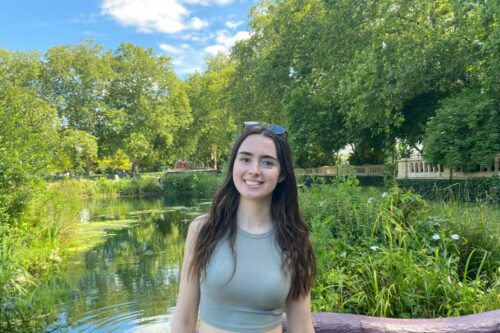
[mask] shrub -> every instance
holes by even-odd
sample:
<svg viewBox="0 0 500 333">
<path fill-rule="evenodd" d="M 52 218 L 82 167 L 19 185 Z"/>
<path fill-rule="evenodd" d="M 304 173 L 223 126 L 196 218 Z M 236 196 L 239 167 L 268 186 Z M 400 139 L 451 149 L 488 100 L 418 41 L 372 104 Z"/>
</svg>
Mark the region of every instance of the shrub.
<svg viewBox="0 0 500 333">
<path fill-rule="evenodd" d="M 164 194 L 168 196 L 193 196 L 209 197 L 213 196 L 218 188 L 222 184 L 223 178 L 218 174 L 214 174 L 198 172 L 186 172 L 184 173 L 166 174 L 162 177 L 161 182 Z"/>
<path fill-rule="evenodd" d="M 140 178 L 124 178 L 116 180 L 114 179 L 99 178 L 95 180 L 83 179 L 69 179 L 61 181 L 60 185 L 67 193 L 71 193 L 76 196 L 85 197 L 107 197 L 133 195 L 162 194 L 162 189 L 159 177 L 142 177 Z"/>
<path fill-rule="evenodd" d="M 410 179 L 398 179 L 397 183 L 399 187 L 411 190 L 419 194 L 424 198 L 428 200 L 437 200 L 471 202 L 480 202 L 495 203 L 499 202 L 500 194 L 500 177 L 490 177 L 476 178 L 461 180 L 430 180 L 424 179 L 420 180 Z"/>
</svg>

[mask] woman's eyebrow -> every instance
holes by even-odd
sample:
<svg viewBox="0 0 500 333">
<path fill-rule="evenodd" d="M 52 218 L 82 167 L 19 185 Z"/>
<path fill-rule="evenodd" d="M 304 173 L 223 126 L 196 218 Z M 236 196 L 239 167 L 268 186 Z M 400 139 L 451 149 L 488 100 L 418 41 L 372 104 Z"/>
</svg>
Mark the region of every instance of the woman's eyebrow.
<svg viewBox="0 0 500 333">
<path fill-rule="evenodd" d="M 241 151 L 239 153 L 238 151 L 238 156 L 239 154 L 253 156 L 253 154 L 249 152 Z"/>
<path fill-rule="evenodd" d="M 238 155 L 243 154 L 241 155 L 254 156 L 254 154 L 250 152 L 242 151 L 241 150 L 238 154 Z M 269 155 L 264 155 L 260 156 L 261 159 L 265 158 L 269 158 L 277 161 L 277 158 L 273 156 Z"/>
</svg>

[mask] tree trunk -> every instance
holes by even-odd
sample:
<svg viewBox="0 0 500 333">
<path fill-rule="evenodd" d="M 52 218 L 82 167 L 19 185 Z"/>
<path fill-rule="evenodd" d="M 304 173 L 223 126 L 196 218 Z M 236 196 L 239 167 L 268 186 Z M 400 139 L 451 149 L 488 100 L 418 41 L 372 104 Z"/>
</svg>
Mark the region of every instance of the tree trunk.
<svg viewBox="0 0 500 333">
<path fill-rule="evenodd" d="M 86 168 L 84 169 L 86 169 L 85 173 L 86 171 L 86 176 L 89 176 L 90 172 L 90 167 L 91 165 L 89 157 L 86 157 Z"/>
</svg>

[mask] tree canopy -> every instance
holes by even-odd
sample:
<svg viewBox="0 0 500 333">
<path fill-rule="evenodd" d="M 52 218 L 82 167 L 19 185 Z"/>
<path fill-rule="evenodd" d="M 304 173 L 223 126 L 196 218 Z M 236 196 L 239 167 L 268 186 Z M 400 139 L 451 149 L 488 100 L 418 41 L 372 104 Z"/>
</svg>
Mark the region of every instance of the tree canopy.
<svg viewBox="0 0 500 333">
<path fill-rule="evenodd" d="M 290 127 L 292 141 L 299 143 L 295 148 L 299 163 L 303 165 L 317 165 L 332 159 L 332 154 L 348 143 L 354 144 L 354 163 L 382 163 L 385 154 L 390 153 L 399 141 L 415 148 L 423 141 L 428 120 L 435 115 L 442 102 L 461 93 L 464 89 L 483 91 L 498 105 L 499 74 L 499 4 L 491 1 L 460 2 L 444 0 L 430 2 L 422 0 L 407 2 L 354 0 L 346 1 L 291 0 L 287 1 L 263 1 L 256 5 L 251 14 L 252 37 L 236 46 L 232 54 L 237 63 L 233 86 L 233 109 L 242 109 L 245 114 L 258 114 L 267 119 L 282 121 Z"/>
<path fill-rule="evenodd" d="M 204 69 L 183 81 L 174 74 L 171 57 L 155 55 L 152 50 L 124 43 L 112 52 L 88 39 L 74 46 L 55 46 L 45 53 L 1 51 L 2 104 L 5 110 L 24 107 L 8 99 L 37 104 L 29 110 L 51 110 L 45 121 L 58 123 L 50 130 L 60 145 L 48 155 L 46 170 L 82 172 L 110 169 L 112 165 L 129 166 L 132 171 L 164 169 L 179 160 L 190 161 L 192 165 L 219 167 L 243 121 L 252 120 L 282 124 L 288 128 L 297 166 L 317 166 L 335 163 L 339 151 L 348 144 L 353 147 L 351 164 L 380 164 L 395 156 L 397 142 L 407 153 L 411 147 L 419 149 L 423 141 L 425 156 L 432 162 L 454 167 L 458 163 L 472 169 L 471 163 L 485 164 L 498 149 L 498 137 L 495 133 L 500 97 L 500 29 L 498 23 L 500 4 L 494 1 L 459 2 L 450 0 L 383 1 L 353 0 L 326 1 L 310 0 L 264 1 L 256 4 L 250 12 L 250 38 L 237 43 L 229 54 L 208 58 Z M 75 156 L 75 147 L 84 147 L 88 155 Z M 3 111 L 14 119 L 20 115 L 16 112 Z M 468 137 L 456 128 L 468 128 Z"/>
</svg>

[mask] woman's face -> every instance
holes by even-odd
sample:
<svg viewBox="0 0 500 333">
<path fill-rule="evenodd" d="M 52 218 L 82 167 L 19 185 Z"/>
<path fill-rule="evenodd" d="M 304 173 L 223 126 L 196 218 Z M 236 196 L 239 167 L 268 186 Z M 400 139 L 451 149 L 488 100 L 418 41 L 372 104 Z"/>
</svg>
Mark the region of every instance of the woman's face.
<svg viewBox="0 0 500 333">
<path fill-rule="evenodd" d="M 276 148 L 272 139 L 261 135 L 256 134 L 249 136 L 243 141 L 238 150 L 234 164 L 232 174 L 235 187 L 243 198 L 254 200 L 261 200 L 270 198 L 278 182 L 280 182 L 280 165 L 277 156 Z"/>
</svg>

